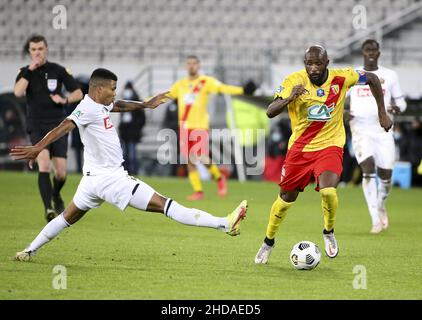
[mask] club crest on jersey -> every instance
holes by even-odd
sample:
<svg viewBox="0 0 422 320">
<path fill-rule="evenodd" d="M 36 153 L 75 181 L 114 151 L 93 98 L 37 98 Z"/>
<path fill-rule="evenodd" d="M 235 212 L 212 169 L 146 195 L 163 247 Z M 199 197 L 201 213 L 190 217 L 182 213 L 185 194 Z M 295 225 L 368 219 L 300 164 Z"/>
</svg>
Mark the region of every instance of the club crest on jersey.
<svg viewBox="0 0 422 320">
<path fill-rule="evenodd" d="M 105 119 L 104 117 L 104 123 L 105 129 L 110 129 L 114 126 L 113 125 L 109 116 L 108 115 Z"/>
<path fill-rule="evenodd" d="M 336 96 L 339 92 L 339 85 L 335 84 L 337 85 L 332 85 L 330 89 L 331 89 L 331 90 Z"/>
<path fill-rule="evenodd" d="M 312 106 L 308 108 L 308 120 L 311 121 L 327 121 L 331 120 L 331 113 L 334 109 L 335 104 L 333 103 L 329 106 L 324 105 L 326 104 L 319 105 L 321 104 L 312 105 Z"/>
<path fill-rule="evenodd" d="M 320 88 L 320 90 L 319 88 L 316 92 L 318 97 L 321 97 L 325 95 L 325 94 L 324 90 Z"/>
<path fill-rule="evenodd" d="M 54 92 L 56 90 L 57 86 L 57 79 L 47 79 L 47 86 L 50 92 Z"/>
</svg>

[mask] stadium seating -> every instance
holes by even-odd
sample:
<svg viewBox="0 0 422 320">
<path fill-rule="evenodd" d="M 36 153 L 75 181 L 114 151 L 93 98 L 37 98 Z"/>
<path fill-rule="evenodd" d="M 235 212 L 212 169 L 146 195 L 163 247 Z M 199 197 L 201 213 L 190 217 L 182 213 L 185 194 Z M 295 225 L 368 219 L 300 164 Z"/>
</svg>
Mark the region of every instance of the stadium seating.
<svg viewBox="0 0 422 320">
<path fill-rule="evenodd" d="M 362 0 L 356 1 L 316 0 L 301 1 L 291 0 L 154 0 L 121 0 L 117 2 L 112 0 L 61 0 L 28 1 L 22 0 L 5 0 L 0 3 L 0 38 L 4 45 L 0 50 L 0 57 L 12 56 L 21 52 L 22 43 L 30 33 L 37 32 L 44 34 L 52 45 L 52 54 L 66 58 L 97 58 L 103 55 L 140 59 L 148 58 L 149 62 L 172 61 L 179 61 L 182 53 L 189 51 L 203 54 L 207 52 L 204 59 L 213 64 L 219 56 L 218 52 L 229 53 L 238 48 L 245 53 L 252 50 L 269 52 L 273 61 L 297 61 L 297 50 L 316 42 L 333 49 L 343 39 L 356 33 L 352 23 L 354 5 L 363 5 L 367 8 L 368 27 L 417 1 L 418 0 Z M 58 3 L 67 9 L 67 30 L 56 30 L 51 26 L 55 15 L 52 10 Z M 253 57 L 229 59 L 230 64 L 245 64 L 245 60 L 252 61 Z M 142 56 L 150 50 L 153 54 Z"/>
</svg>

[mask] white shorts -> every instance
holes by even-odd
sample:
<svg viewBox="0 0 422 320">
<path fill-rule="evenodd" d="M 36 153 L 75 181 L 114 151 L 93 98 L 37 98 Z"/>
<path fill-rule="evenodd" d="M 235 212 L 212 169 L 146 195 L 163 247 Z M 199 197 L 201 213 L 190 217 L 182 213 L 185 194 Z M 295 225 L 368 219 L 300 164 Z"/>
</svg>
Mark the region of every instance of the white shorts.
<svg viewBox="0 0 422 320">
<path fill-rule="evenodd" d="M 133 194 L 137 185 L 136 192 L 140 205 L 139 209 L 145 210 L 152 197 L 155 192 L 155 190 L 145 183 L 140 180 L 128 175 L 128 173 L 122 167 L 117 170 L 109 174 L 104 174 L 92 176 L 83 176 L 80 182 L 77 190 L 74 196 L 73 201 L 77 208 L 84 211 L 98 207 L 105 201 L 110 203 L 123 211 L 128 205 L 133 195 Z"/>
<path fill-rule="evenodd" d="M 387 132 L 381 127 L 379 126 L 357 125 L 350 121 L 350 125 L 352 136 L 352 144 L 356 159 L 359 164 L 370 157 L 374 158 L 376 167 L 387 169 L 393 169 L 395 160 L 395 144 L 392 129 Z"/>
</svg>

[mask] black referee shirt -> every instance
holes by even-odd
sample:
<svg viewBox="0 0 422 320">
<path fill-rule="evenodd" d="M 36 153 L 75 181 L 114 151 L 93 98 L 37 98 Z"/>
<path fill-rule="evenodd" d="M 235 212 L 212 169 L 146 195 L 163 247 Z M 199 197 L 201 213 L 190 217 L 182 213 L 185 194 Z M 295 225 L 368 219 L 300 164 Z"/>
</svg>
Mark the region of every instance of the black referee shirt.
<svg viewBox="0 0 422 320">
<path fill-rule="evenodd" d="M 50 94 L 61 94 L 64 86 L 68 92 L 72 92 L 79 88 L 76 80 L 67 71 L 64 67 L 58 64 L 47 61 L 45 64 L 32 71 L 28 70 L 28 66 L 21 68 L 16 80 L 16 82 L 23 77 L 30 82 L 26 90 L 27 108 L 27 132 L 41 130 L 44 125 L 59 123 L 65 118 L 65 110 L 64 105 L 57 104 L 51 99 Z"/>
</svg>

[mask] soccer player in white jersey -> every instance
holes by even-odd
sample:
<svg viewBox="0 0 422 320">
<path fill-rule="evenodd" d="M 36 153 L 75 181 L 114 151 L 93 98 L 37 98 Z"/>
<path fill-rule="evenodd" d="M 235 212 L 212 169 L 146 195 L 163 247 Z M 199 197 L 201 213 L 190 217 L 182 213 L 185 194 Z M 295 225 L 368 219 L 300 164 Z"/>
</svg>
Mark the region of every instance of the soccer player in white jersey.
<svg viewBox="0 0 422 320">
<path fill-rule="evenodd" d="M 83 175 L 73 199 L 63 212 L 46 225 L 29 246 L 22 251 L 16 253 L 15 259 L 21 261 L 30 261 L 39 248 L 51 240 L 63 230 L 76 222 L 90 210 L 99 207 L 105 200 L 123 211 L 128 206 L 146 211 L 163 213 L 168 217 L 183 224 L 204 227 L 208 227 L 223 231 L 232 236 L 240 234 L 240 222 L 244 219 L 247 209 L 247 203 L 244 199 L 232 213 L 225 217 L 217 217 L 201 210 L 185 207 L 172 200 L 161 195 L 144 182 L 128 175 L 122 165 L 123 161 L 122 150 L 116 130 L 109 116 L 109 112 L 124 112 L 144 108 L 154 109 L 166 100 L 168 92 L 162 93 L 145 102 L 119 100 L 115 101 L 117 76 L 109 70 L 103 69 L 96 69 L 91 76 L 89 84 L 89 92 L 72 113 L 58 126 L 45 135 L 43 139 L 34 146 L 19 146 L 12 149 L 10 154 L 14 160 L 24 159 L 29 160 L 30 168 L 38 154 L 48 145 L 74 129 L 78 127 L 84 147 L 84 160 Z"/>
<path fill-rule="evenodd" d="M 395 148 L 393 134 L 393 129 L 387 132 L 379 126 L 377 105 L 368 85 L 351 87 L 350 94 L 350 125 L 352 136 L 352 142 L 357 160 L 362 170 L 363 178 L 362 185 L 372 222 L 371 233 L 376 234 L 387 228 L 389 223 L 385 203 L 391 189 L 391 180 L 395 157 Z M 375 73 L 380 80 L 383 91 L 385 105 L 391 118 L 395 115 L 406 110 L 406 103 L 399 84 L 397 75 L 394 71 L 378 65 L 380 54 L 378 42 L 372 39 L 368 39 L 362 45 L 362 53 L 364 60 L 363 70 Z"/>
</svg>

